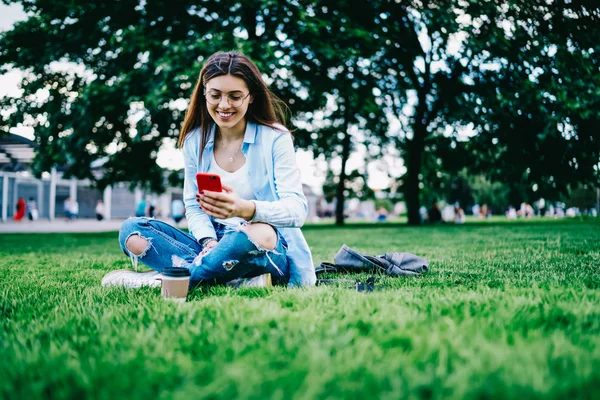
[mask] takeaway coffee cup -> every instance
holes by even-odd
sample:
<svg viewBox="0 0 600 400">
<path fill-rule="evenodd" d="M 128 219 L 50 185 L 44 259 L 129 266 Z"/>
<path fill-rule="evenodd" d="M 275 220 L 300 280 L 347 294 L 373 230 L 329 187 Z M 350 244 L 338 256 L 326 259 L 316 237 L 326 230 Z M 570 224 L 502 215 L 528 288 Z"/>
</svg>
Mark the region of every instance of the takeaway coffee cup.
<svg viewBox="0 0 600 400">
<path fill-rule="evenodd" d="M 187 296 L 190 278 L 190 271 L 186 268 L 167 267 L 162 272 L 162 287 L 161 294 L 163 298 L 174 301 L 181 302 L 185 302 Z"/>
</svg>

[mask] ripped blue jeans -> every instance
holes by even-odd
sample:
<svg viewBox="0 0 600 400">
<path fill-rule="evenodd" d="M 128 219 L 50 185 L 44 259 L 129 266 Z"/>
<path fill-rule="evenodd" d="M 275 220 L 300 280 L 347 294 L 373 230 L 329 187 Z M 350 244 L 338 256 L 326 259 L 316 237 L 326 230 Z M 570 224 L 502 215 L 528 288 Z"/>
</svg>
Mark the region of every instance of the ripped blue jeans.
<svg viewBox="0 0 600 400">
<path fill-rule="evenodd" d="M 289 267 L 286 255 L 287 244 L 281 234 L 274 228 L 277 234 L 277 244 L 273 250 L 266 250 L 250 239 L 242 227 L 236 228 L 213 222 L 217 236 L 218 244 L 199 258 L 202 247 L 193 236 L 159 220 L 145 217 L 137 217 L 124 220 L 119 233 L 119 243 L 124 253 L 130 257 L 136 269 L 138 261 L 160 273 L 164 267 L 185 267 L 191 271 L 190 287 L 200 284 L 222 284 L 237 278 L 249 278 L 270 272 L 273 284 L 285 284 L 289 279 Z M 148 241 L 148 245 L 141 255 L 132 254 L 126 246 L 127 239 L 133 235 L 138 235 Z"/>
</svg>

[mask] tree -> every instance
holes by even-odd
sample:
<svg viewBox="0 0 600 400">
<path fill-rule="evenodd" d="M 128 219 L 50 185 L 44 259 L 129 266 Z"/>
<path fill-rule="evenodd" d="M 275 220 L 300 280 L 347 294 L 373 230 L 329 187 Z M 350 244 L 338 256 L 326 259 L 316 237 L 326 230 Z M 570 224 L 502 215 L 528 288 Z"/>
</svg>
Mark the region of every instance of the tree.
<svg viewBox="0 0 600 400">
<path fill-rule="evenodd" d="M 384 42 L 374 66 L 379 79 L 383 98 L 388 109 L 397 116 L 402 125 L 402 130 L 395 135 L 396 144 L 402 153 L 407 170 L 403 180 L 409 224 L 419 224 L 420 186 L 430 184 L 422 181 L 423 173 L 424 153 L 440 170 L 444 168 L 436 154 L 442 153 L 450 146 L 456 146 L 456 141 L 445 137 L 446 127 L 456 122 L 452 112 L 454 108 L 454 99 L 468 87 L 462 79 L 469 70 L 460 61 L 465 55 L 459 51 L 454 53 L 448 50 L 449 41 L 459 34 L 460 25 L 457 21 L 456 8 L 461 8 L 459 2 L 426 2 L 414 1 L 398 3 L 384 0 L 381 4 L 381 12 L 377 20 L 379 28 L 375 35 Z"/>
<path fill-rule="evenodd" d="M 35 128 L 35 140 L 39 147 L 33 168 L 38 175 L 57 164 L 67 166 L 65 175 L 96 180 L 89 167 L 92 160 L 106 157 L 105 174 L 97 183 L 101 188 L 113 182 L 126 181 L 144 186 L 158 192 L 163 190 L 163 170 L 155 163 L 158 150 L 165 140 L 173 140 L 178 134 L 184 110 L 203 61 L 214 52 L 224 49 L 238 49 L 249 55 L 273 79 L 281 70 L 274 64 L 276 51 L 281 51 L 280 27 L 291 20 L 286 3 L 276 4 L 266 1 L 243 2 L 226 0 L 199 3 L 190 1 L 171 2 L 126 0 L 117 2 L 93 1 L 81 2 L 37 0 L 21 3 L 30 17 L 1 35 L 0 64 L 3 72 L 15 67 L 25 72 L 22 98 L 3 98 L 0 107 L 13 112 L 0 123 L 4 130 L 21 123 Z M 275 90 L 282 89 L 289 98 L 295 91 L 279 76 Z M 66 61 L 72 66 L 84 66 L 84 72 L 74 73 L 63 68 Z"/>
<path fill-rule="evenodd" d="M 374 191 L 368 187 L 366 175 L 365 173 L 355 169 L 347 174 L 345 186 L 344 199 L 349 199 L 356 198 L 362 201 L 369 200 L 374 198 Z M 336 176 L 329 167 L 323 187 L 323 194 L 324 198 L 327 202 L 331 202 L 337 200 L 339 183 L 339 176 Z"/>
<path fill-rule="evenodd" d="M 481 119 L 485 129 L 470 141 L 469 148 L 475 153 L 473 169 L 488 171 L 493 180 L 506 183 L 511 189 L 511 201 L 519 203 L 515 195 L 521 193 L 521 201 L 534 198 L 558 199 L 561 193 L 567 193 L 569 188 L 589 183 L 597 186 L 600 178 L 600 138 L 598 132 L 600 97 L 600 7 L 596 4 L 578 1 L 530 2 L 513 1 L 510 7 L 504 11 L 488 6 L 487 13 L 502 26 L 505 33 L 505 40 L 483 41 L 484 36 L 498 36 L 489 30 L 502 29 L 488 25 L 482 28 L 482 39 L 473 44 L 481 50 L 486 49 L 478 62 L 496 65 L 496 70 L 484 71 L 475 77 L 473 91 L 467 100 L 473 104 L 471 118 Z"/>
<path fill-rule="evenodd" d="M 563 200 L 567 208 L 572 207 L 577 207 L 583 212 L 590 209 L 597 207 L 598 201 L 598 189 L 589 187 L 586 187 L 586 185 L 582 185 L 571 189 L 568 194 L 564 196 Z"/>
<path fill-rule="evenodd" d="M 534 183 L 540 188 L 547 177 L 553 189 L 582 180 L 598 179 L 598 139 L 590 130 L 597 118 L 598 88 L 598 7 L 567 1 L 532 1 L 484 2 L 472 0 L 395 2 L 382 0 L 377 36 L 385 37 L 385 46 L 375 64 L 386 105 L 405 126 L 396 139 L 406 161 L 407 172 L 404 181 L 409 223 L 419 224 L 420 185 L 429 183 L 422 180 L 424 157 L 435 158 L 441 171 L 457 171 L 466 165 L 477 173 L 489 173 L 495 180 Z M 534 165 L 540 148 L 547 149 L 549 157 L 542 157 L 541 165 Z M 472 138 L 468 141 L 461 133 L 461 128 L 470 125 Z M 560 120 L 564 129 L 572 129 L 582 135 L 561 133 Z M 543 71 L 541 79 L 532 78 L 538 68 Z M 574 96 L 578 91 L 586 94 Z M 587 173 L 578 175 L 585 168 Z"/>
<path fill-rule="evenodd" d="M 341 169 L 336 182 L 336 225 L 344 224 L 344 200 L 347 194 L 349 181 L 356 182 L 357 171 L 347 172 L 347 162 L 354 147 L 361 142 L 375 146 L 385 142 L 388 123 L 383 109 L 377 103 L 375 93 L 376 81 L 370 71 L 371 60 L 378 48 L 372 36 L 377 10 L 372 3 L 366 1 L 347 3 L 328 0 L 315 0 L 301 4 L 305 10 L 297 21 L 295 28 L 285 30 L 292 45 L 289 68 L 293 75 L 313 97 L 313 101 L 322 108 L 322 119 L 306 126 L 305 145 L 313 150 L 313 154 L 324 154 L 328 157 L 338 155 L 341 159 Z M 307 119 L 314 117 L 314 111 L 302 116 Z"/>
<path fill-rule="evenodd" d="M 466 166 L 471 174 L 481 174 L 511 187 L 511 193 L 549 197 L 576 184 L 598 183 L 600 146 L 597 129 L 600 118 L 600 23 L 600 7 L 590 2 L 571 0 L 512 0 L 504 2 L 469 0 L 431 1 L 362 0 L 350 3 L 327 0 L 273 2 L 269 0 L 246 1 L 222 0 L 208 2 L 174 1 L 78 2 L 33 0 L 22 3 L 30 18 L 1 35 L 0 62 L 3 71 L 16 67 L 26 72 L 23 97 L 2 99 L 0 106 L 12 113 L 0 122 L 2 129 L 22 123 L 34 127 L 39 148 L 34 167 L 38 174 L 56 164 L 68 165 L 67 175 L 94 179 L 89 167 L 90 161 L 107 156 L 106 173 L 98 186 L 120 181 L 138 182 L 159 192 L 162 188 L 162 170 L 154 163 L 160 146 L 177 135 L 187 99 L 204 58 L 218 50 L 235 48 L 244 51 L 260 65 L 278 94 L 298 112 L 296 142 L 318 154 L 339 155 L 343 164 L 337 186 L 337 223 L 342 223 L 343 200 L 347 187 L 346 163 L 355 145 L 361 142 L 378 152 L 389 139 L 399 148 L 408 171 L 402 178 L 410 223 L 419 223 L 420 187 L 441 185 L 445 175 L 453 176 Z M 388 133 L 387 112 L 395 114 L 402 125 L 401 131 Z M 57 60 L 85 66 L 83 72 L 75 73 L 56 67 Z M 322 113 L 323 121 L 318 124 L 315 109 Z"/>
</svg>

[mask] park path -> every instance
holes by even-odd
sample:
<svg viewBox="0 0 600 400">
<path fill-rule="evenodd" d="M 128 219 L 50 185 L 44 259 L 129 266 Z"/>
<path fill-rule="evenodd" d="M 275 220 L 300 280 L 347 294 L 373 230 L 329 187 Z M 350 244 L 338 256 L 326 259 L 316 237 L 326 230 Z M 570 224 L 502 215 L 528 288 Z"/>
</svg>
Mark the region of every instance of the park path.
<svg viewBox="0 0 600 400">
<path fill-rule="evenodd" d="M 45 220 L 40 220 L 33 222 L 26 220 L 19 222 L 10 221 L 3 223 L 0 222 L 0 234 L 7 233 L 50 233 L 73 232 L 103 232 L 118 231 L 124 219 L 115 219 L 108 221 L 98 221 L 95 219 L 80 219 L 68 222 L 63 219 L 57 219 L 53 221 Z M 178 228 L 186 228 L 187 226 L 185 218 L 178 226 Z M 174 225 L 174 220 L 166 220 L 167 223 Z"/>
</svg>

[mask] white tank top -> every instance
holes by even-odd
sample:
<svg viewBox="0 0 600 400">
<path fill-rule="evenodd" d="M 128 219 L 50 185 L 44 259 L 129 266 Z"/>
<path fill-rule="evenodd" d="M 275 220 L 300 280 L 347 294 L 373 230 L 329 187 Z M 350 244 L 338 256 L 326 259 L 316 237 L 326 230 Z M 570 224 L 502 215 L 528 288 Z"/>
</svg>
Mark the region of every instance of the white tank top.
<svg viewBox="0 0 600 400">
<path fill-rule="evenodd" d="M 218 165 L 214 157 L 214 153 L 211 153 L 211 163 L 208 172 L 219 175 L 222 183 L 233 188 L 236 194 L 243 199 L 248 200 L 256 200 L 254 193 L 249 183 L 248 174 L 248 162 L 244 163 L 244 165 L 234 172 L 227 172 Z M 215 219 L 216 222 L 231 226 L 239 226 L 244 220 L 238 216 L 226 219 Z"/>
</svg>

